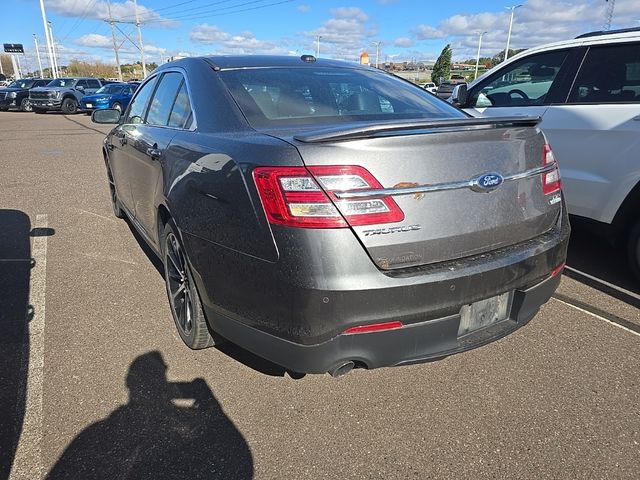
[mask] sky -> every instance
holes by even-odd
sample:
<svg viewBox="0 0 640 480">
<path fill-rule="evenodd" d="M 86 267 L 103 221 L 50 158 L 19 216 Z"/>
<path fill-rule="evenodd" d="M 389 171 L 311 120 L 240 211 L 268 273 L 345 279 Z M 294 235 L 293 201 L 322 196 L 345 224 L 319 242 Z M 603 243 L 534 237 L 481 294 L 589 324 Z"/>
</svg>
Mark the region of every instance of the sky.
<svg viewBox="0 0 640 480">
<path fill-rule="evenodd" d="M 280 54 L 289 55 L 316 54 L 316 36 L 320 36 L 320 56 L 355 61 L 366 50 L 374 61 L 376 49 L 372 42 L 381 42 L 379 61 L 434 61 L 447 42 L 451 44 L 455 61 L 476 57 L 480 32 L 488 32 L 483 36 L 481 56 L 492 56 L 505 48 L 510 15 L 506 6 L 517 4 L 511 0 L 230 0 L 138 0 L 138 8 L 147 62 L 158 62 L 171 56 L 222 54 Z M 115 64 L 109 17 L 109 0 L 44 0 L 48 20 L 52 22 L 54 36 L 63 65 L 74 59 Z M 523 5 L 515 10 L 511 48 L 526 48 L 550 42 L 572 38 L 581 33 L 602 29 L 605 19 L 606 0 L 519 0 Z M 44 31 L 38 0 L 2 0 L 5 14 L 0 19 L 0 43 L 22 43 L 25 47 L 24 64 L 34 70 L 36 64 L 33 34 L 37 35 L 42 55 L 45 51 Z M 111 14 L 117 25 L 116 34 L 121 63 L 140 61 L 140 54 L 136 46 L 135 9 L 133 0 L 110 0 Z M 640 0 L 616 0 L 612 28 L 640 27 Z"/>
</svg>

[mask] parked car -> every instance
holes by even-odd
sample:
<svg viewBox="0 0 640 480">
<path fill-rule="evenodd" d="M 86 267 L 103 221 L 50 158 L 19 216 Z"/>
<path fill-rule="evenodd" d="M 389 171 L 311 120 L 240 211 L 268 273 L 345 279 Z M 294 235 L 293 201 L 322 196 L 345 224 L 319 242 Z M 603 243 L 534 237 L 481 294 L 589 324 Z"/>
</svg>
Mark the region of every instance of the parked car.
<svg viewBox="0 0 640 480">
<path fill-rule="evenodd" d="M 82 96 L 80 103 L 80 110 L 89 113 L 96 109 L 111 108 L 122 111 L 127 107 L 131 98 L 137 87 L 136 85 L 124 83 L 110 83 L 98 89 L 94 94 Z"/>
<path fill-rule="evenodd" d="M 343 374 L 355 366 L 371 368 L 421 361 L 450 355 L 498 339 L 527 323 L 556 290 L 565 260 L 569 231 L 555 160 L 535 118 L 476 119 L 400 79 L 373 68 L 308 56 L 298 57 L 238 56 L 187 58 L 159 66 L 138 89 L 124 115 L 113 108 L 92 112 L 94 122 L 116 124 L 104 141 L 103 151 L 114 214 L 128 219 L 162 261 L 171 312 L 182 340 L 193 349 L 208 347 L 222 337 L 293 371 Z"/>
<path fill-rule="evenodd" d="M 32 105 L 34 112 L 39 114 L 54 110 L 61 111 L 66 114 L 72 114 L 77 112 L 81 98 L 86 94 L 94 93 L 103 86 L 99 79 L 92 78 L 59 78 L 52 81 L 44 87 L 30 89 L 29 100 Z"/>
<path fill-rule="evenodd" d="M 32 109 L 29 99 L 29 92 L 31 88 L 47 85 L 52 80 L 50 79 L 32 78 L 34 79 L 23 79 L 14 81 L 4 88 L 0 88 L 0 110 L 4 110 L 17 109 L 26 112 L 31 111 Z"/>
<path fill-rule="evenodd" d="M 427 83 L 422 83 L 418 85 L 431 93 L 437 93 L 437 86 L 432 82 L 425 82 Z"/>
<path fill-rule="evenodd" d="M 454 98 L 468 112 L 476 116 L 533 115 L 542 117 L 541 127 L 547 136 L 559 160 L 569 213 L 578 221 L 589 225 L 626 251 L 632 269 L 640 279 L 640 170 L 638 163 L 640 154 L 640 28 L 583 35 L 575 39 L 536 47 L 519 54 L 491 70 L 469 85 L 463 103 Z"/>
<path fill-rule="evenodd" d="M 465 82 L 450 81 L 448 82 L 443 82 L 437 87 L 436 94 L 439 98 L 441 98 L 445 100 L 450 98 L 453 91 L 456 86 L 459 85 L 465 84 Z"/>
</svg>

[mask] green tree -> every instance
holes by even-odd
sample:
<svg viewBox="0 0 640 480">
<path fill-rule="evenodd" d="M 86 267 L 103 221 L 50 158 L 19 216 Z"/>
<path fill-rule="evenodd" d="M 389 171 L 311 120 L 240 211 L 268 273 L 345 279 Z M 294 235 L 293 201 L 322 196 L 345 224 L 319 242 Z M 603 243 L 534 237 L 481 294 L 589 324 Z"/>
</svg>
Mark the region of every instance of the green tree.
<svg viewBox="0 0 640 480">
<path fill-rule="evenodd" d="M 440 85 L 441 81 L 445 81 L 449 80 L 451 68 L 452 52 L 450 45 L 451 44 L 447 44 L 442 51 L 435 63 L 433 69 L 431 76 L 432 80 L 436 85 Z"/>
</svg>

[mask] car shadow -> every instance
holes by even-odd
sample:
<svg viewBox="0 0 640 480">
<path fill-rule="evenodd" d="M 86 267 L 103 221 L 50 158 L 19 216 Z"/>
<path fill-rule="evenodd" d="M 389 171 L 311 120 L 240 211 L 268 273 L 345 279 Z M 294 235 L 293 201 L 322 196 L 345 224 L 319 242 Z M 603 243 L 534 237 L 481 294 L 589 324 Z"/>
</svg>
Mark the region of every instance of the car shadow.
<svg viewBox="0 0 640 480">
<path fill-rule="evenodd" d="M 569 268 L 564 270 L 564 275 L 605 293 L 640 309 L 640 300 L 632 294 L 640 295 L 640 283 L 631 273 L 624 248 L 615 248 L 603 237 L 597 235 L 587 226 L 582 225 L 578 222 L 572 222 L 572 232 L 568 250 L 567 264 Z M 627 290 L 631 295 L 618 289 Z"/>
<path fill-rule="evenodd" d="M 35 262 L 31 257 L 30 236 L 50 235 L 53 230 L 32 229 L 29 217 L 23 212 L 18 210 L 0 209 L 0 480 L 8 478 L 13 462 L 22 430 L 25 413 L 26 399 L 26 390 L 29 356 L 29 338 L 28 323 L 33 318 L 34 310 L 29 303 L 30 275 Z"/>
<path fill-rule="evenodd" d="M 130 365 L 126 378 L 126 385 L 129 391 L 129 402 L 119 407 L 106 418 L 87 427 L 70 443 L 46 478 L 51 480 L 66 479 L 121 479 L 125 478 L 239 480 L 252 479 L 254 471 L 252 454 L 243 436 L 224 412 L 204 379 L 198 378 L 190 382 L 168 382 L 166 373 L 168 367 L 158 350 L 139 355 Z"/>
</svg>

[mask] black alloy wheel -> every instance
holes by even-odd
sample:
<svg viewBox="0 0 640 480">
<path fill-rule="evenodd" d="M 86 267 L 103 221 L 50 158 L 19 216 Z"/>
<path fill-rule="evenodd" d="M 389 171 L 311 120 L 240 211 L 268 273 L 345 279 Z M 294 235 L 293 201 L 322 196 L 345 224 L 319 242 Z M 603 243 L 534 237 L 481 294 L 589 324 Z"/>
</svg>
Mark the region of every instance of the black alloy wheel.
<svg viewBox="0 0 640 480">
<path fill-rule="evenodd" d="M 215 342 L 209 331 L 201 304 L 200 298 L 193 280 L 185 252 L 172 221 L 165 226 L 163 249 L 163 256 L 165 283 L 172 313 L 179 335 L 185 344 L 192 349 L 200 349 L 213 346 Z"/>
<path fill-rule="evenodd" d="M 114 180 L 111 171 L 109 167 L 107 167 L 108 180 L 112 207 L 114 215 L 118 218 L 124 218 L 125 214 L 123 210 L 120 202 L 118 198 Z"/>
<path fill-rule="evenodd" d="M 30 102 L 28 97 L 24 97 L 20 104 L 20 110 L 24 112 L 30 112 L 33 110 L 31 102 Z"/>
<path fill-rule="evenodd" d="M 76 113 L 78 108 L 78 104 L 76 100 L 72 98 L 65 98 L 62 103 L 61 110 L 62 108 L 63 113 L 68 114 L 72 114 Z"/>
</svg>

